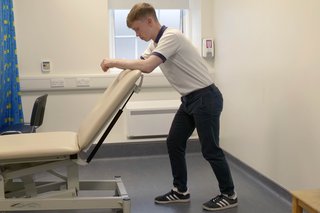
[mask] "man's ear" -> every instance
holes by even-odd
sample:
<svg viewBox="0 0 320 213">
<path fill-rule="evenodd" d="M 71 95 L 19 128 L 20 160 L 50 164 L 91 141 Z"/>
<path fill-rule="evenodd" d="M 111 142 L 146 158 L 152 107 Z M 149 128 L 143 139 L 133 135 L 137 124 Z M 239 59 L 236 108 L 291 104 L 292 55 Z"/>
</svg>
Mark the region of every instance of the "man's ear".
<svg viewBox="0 0 320 213">
<path fill-rule="evenodd" d="M 148 16 L 147 19 L 147 23 L 150 24 L 154 23 L 154 19 L 150 16 Z"/>
</svg>

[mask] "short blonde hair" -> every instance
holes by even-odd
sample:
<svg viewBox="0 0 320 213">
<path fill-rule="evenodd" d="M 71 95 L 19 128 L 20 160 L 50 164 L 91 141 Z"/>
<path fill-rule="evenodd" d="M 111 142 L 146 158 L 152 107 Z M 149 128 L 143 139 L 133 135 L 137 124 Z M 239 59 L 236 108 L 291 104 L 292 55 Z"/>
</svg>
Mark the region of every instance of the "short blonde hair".
<svg viewBox="0 0 320 213">
<path fill-rule="evenodd" d="M 131 27 L 133 22 L 137 20 L 141 20 L 149 16 L 153 17 L 154 19 L 154 20 L 158 21 L 154 7 L 151 4 L 147 3 L 143 2 L 145 3 L 138 3 L 133 6 L 129 13 L 127 17 L 127 25 L 130 29 Z"/>
</svg>

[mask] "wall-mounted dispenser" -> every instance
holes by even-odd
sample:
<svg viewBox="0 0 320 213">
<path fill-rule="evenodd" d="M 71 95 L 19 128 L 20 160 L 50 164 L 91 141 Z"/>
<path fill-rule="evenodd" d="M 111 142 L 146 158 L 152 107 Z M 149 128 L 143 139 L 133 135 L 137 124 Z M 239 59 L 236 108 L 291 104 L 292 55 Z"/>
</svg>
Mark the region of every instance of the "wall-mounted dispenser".
<svg viewBox="0 0 320 213">
<path fill-rule="evenodd" d="M 207 58 L 213 58 L 214 56 L 214 40 L 211 38 L 204 38 L 202 41 L 202 57 Z"/>
</svg>

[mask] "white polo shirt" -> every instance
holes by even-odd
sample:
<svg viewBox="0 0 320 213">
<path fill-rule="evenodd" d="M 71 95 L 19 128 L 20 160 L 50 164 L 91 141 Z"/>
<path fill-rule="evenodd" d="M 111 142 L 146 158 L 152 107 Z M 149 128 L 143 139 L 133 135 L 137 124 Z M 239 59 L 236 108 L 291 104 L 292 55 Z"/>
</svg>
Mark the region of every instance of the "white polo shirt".
<svg viewBox="0 0 320 213">
<path fill-rule="evenodd" d="M 150 43 L 148 47 L 141 57 L 143 59 L 148 58 L 151 54 L 159 57 L 164 61 L 160 66 L 163 73 L 172 86 L 182 95 L 186 95 L 194 91 L 208 86 L 214 83 L 209 71 L 208 67 L 196 49 L 193 45 L 180 31 L 162 26 L 162 27 L 155 41 Z"/>
</svg>

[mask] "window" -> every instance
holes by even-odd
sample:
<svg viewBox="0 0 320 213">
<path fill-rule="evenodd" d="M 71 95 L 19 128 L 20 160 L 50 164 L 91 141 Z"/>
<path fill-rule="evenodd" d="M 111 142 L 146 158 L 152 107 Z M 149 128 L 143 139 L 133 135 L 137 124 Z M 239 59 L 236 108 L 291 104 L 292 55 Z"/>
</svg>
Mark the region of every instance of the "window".
<svg viewBox="0 0 320 213">
<path fill-rule="evenodd" d="M 111 14 L 111 26 L 114 28 L 111 31 L 113 35 L 111 37 L 111 43 L 113 47 L 111 50 L 112 51 L 110 55 L 115 58 L 134 59 L 139 58 L 144 51 L 148 47 L 148 43 L 135 36 L 135 32 L 127 27 L 126 22 L 126 18 L 130 10 L 126 9 L 113 9 L 115 10 L 110 10 Z M 156 11 L 158 19 L 161 24 L 171 28 L 180 29 L 183 33 L 184 31 L 185 10 L 181 9 L 157 9 Z"/>
</svg>

